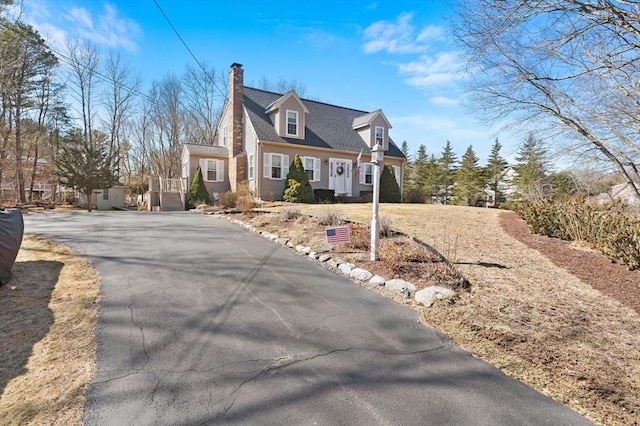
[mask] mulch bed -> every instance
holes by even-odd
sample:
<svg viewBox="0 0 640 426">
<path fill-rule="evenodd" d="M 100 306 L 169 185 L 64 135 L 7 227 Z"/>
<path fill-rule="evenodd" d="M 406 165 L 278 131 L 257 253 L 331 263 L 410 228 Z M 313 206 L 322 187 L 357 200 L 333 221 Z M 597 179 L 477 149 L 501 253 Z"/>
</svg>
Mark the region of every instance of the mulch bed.
<svg viewBox="0 0 640 426">
<path fill-rule="evenodd" d="M 630 271 L 623 265 L 614 263 L 603 255 L 585 248 L 580 248 L 574 243 L 531 233 L 526 222 L 513 212 L 505 212 L 501 217 L 501 226 L 508 234 L 532 248 L 536 249 L 558 266 L 564 269 L 606 295 L 613 298 L 640 313 L 640 270 Z"/>
</svg>

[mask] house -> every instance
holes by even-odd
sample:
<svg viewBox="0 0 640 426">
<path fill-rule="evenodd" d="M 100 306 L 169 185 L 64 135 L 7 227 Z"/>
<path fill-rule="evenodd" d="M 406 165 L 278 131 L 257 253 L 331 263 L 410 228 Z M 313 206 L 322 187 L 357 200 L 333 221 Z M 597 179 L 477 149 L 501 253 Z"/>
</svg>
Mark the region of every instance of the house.
<svg viewBox="0 0 640 426">
<path fill-rule="evenodd" d="M 111 210 L 115 208 L 125 208 L 125 186 L 121 185 L 115 185 L 107 189 L 101 189 L 93 191 L 92 200 L 92 205 L 98 210 Z M 81 207 L 86 207 L 88 206 L 86 194 L 82 193 L 77 193 L 78 205 Z"/>
<path fill-rule="evenodd" d="M 406 157 L 388 135 L 392 127 L 382 110 L 363 111 L 300 98 L 294 91 L 279 94 L 243 86 L 243 66 L 234 62 L 230 69 L 230 93 L 217 126 L 216 137 L 212 145 L 184 145 L 182 153 L 182 169 L 183 187 L 188 188 L 198 167 L 201 167 L 205 184 L 211 194 L 235 191 L 239 183 L 246 181 L 257 197 L 263 200 L 282 200 L 288 169 L 295 155 L 299 155 L 314 190 L 327 190 L 340 197 L 367 198 L 373 190 L 373 165 L 370 161 L 372 148 L 377 144 L 384 150 L 384 163 L 392 165 L 401 190 Z M 360 155 L 361 167 L 355 167 Z"/>
<path fill-rule="evenodd" d="M 513 195 L 517 193 L 517 188 L 516 181 L 518 174 L 513 167 L 509 166 L 498 175 L 498 188 L 499 194 L 498 205 L 502 201 L 511 199 Z M 486 201 L 485 206 L 488 207 L 497 207 L 495 192 L 491 183 L 487 183 L 483 190 L 484 196 Z"/>
<path fill-rule="evenodd" d="M 612 186 L 608 193 L 599 194 L 595 201 L 601 205 L 619 200 L 632 207 L 640 207 L 640 200 L 630 183 L 623 183 Z M 635 184 L 637 188 L 640 188 L 639 184 Z"/>
</svg>

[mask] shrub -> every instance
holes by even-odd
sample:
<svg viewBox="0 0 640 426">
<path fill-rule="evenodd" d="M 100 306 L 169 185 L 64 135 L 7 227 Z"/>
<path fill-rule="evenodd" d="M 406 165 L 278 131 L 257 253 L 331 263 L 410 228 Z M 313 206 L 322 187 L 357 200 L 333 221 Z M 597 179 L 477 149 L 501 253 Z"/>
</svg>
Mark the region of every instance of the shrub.
<svg viewBox="0 0 640 426">
<path fill-rule="evenodd" d="M 286 177 L 286 182 L 283 197 L 284 201 L 291 202 L 313 203 L 314 201 L 313 191 L 308 178 L 298 154 L 296 154 L 293 161 L 289 167 L 289 171 Z"/>
<path fill-rule="evenodd" d="M 344 215 L 340 212 L 336 210 L 332 209 L 327 209 L 319 214 L 316 219 L 318 224 L 324 226 L 339 226 L 345 223 Z"/>
<path fill-rule="evenodd" d="M 425 203 L 427 199 L 427 195 L 426 192 L 419 188 L 407 188 L 404 193 L 404 201 L 407 203 Z"/>
<path fill-rule="evenodd" d="M 281 218 L 282 221 L 287 222 L 293 220 L 294 220 L 300 217 L 302 213 L 301 213 L 300 209 L 299 209 L 295 207 L 287 207 L 283 208 L 280 214 Z"/>
<path fill-rule="evenodd" d="M 190 208 L 194 208 L 196 205 L 201 203 L 210 204 L 210 198 L 206 187 L 203 178 L 201 168 L 198 166 L 189 190 L 188 203 Z"/>
<path fill-rule="evenodd" d="M 399 187 L 397 182 L 395 176 L 392 165 L 386 164 L 382 169 L 380 180 L 380 190 L 379 201 L 387 203 L 401 203 L 401 195 Z"/>
<path fill-rule="evenodd" d="M 631 271 L 640 267 L 640 218 L 630 212 L 626 206 L 620 202 L 599 207 L 586 202 L 583 197 L 575 197 L 555 200 L 545 199 L 524 203 L 519 207 L 518 212 L 528 224 L 532 232 L 562 239 L 585 242 L 593 245 L 610 259 L 626 265 Z"/>
<path fill-rule="evenodd" d="M 235 208 L 237 204 L 237 197 L 238 199 L 237 193 L 231 192 L 229 191 L 222 194 L 221 193 L 220 199 L 220 203 L 221 207 L 226 208 Z"/>
<path fill-rule="evenodd" d="M 255 203 L 252 195 L 243 195 L 237 197 L 236 205 L 239 210 L 243 213 L 246 213 L 250 211 L 255 207 Z"/>
<path fill-rule="evenodd" d="M 236 190 L 238 197 L 249 196 L 254 197 L 254 194 L 249 185 L 249 183 L 245 180 L 241 181 L 243 182 L 238 183 Z"/>
<path fill-rule="evenodd" d="M 371 233 L 369 227 L 362 225 L 350 225 L 350 241 L 346 246 L 356 250 L 362 250 L 366 251 L 370 250 L 371 245 L 370 237 Z"/>
<path fill-rule="evenodd" d="M 391 237 L 392 231 L 392 223 L 393 223 L 391 218 L 387 216 L 382 215 L 378 217 L 379 231 L 380 236 L 385 237 Z"/>
<path fill-rule="evenodd" d="M 313 192 L 315 200 L 322 203 L 323 202 L 327 203 L 327 202 L 331 203 L 335 202 L 335 191 L 331 189 L 314 189 Z"/>
</svg>

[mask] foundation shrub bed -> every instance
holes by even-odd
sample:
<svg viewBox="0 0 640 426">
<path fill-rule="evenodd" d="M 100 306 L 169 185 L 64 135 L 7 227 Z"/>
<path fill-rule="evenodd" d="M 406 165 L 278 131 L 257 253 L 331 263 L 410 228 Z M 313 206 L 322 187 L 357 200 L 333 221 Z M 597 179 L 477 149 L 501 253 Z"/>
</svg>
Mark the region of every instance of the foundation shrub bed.
<svg viewBox="0 0 640 426">
<path fill-rule="evenodd" d="M 611 260 L 626 265 L 631 271 L 640 268 L 640 216 L 622 203 L 618 202 L 599 206 L 589 203 L 583 198 L 568 198 L 566 199 L 544 199 L 522 204 L 518 210 L 519 214 L 528 224 L 532 232 L 569 241 L 577 241 L 586 243 L 596 248 Z"/>
</svg>

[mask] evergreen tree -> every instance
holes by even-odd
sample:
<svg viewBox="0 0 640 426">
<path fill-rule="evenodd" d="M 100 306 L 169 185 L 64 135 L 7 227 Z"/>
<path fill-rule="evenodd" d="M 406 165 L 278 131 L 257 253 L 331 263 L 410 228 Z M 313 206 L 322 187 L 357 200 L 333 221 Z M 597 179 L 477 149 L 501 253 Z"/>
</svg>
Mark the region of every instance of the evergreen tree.
<svg viewBox="0 0 640 426">
<path fill-rule="evenodd" d="M 425 195 L 422 187 L 423 175 L 427 157 L 426 150 L 426 146 L 423 144 L 419 146 L 416 156 L 414 161 L 408 161 L 407 166 L 405 169 L 404 194 L 404 198 L 405 202 L 414 203 L 423 203 L 425 200 Z"/>
<path fill-rule="evenodd" d="M 442 200 L 443 204 L 448 204 L 452 197 L 452 192 L 456 168 L 457 158 L 448 139 L 437 164 L 440 166 L 440 192 L 442 195 Z"/>
<path fill-rule="evenodd" d="M 516 158 L 517 163 L 515 169 L 518 174 L 517 183 L 519 190 L 528 198 L 533 198 L 543 196 L 547 193 L 545 187 L 546 183 L 547 155 L 547 151 L 542 142 L 534 137 L 531 132 L 520 146 Z"/>
<path fill-rule="evenodd" d="M 424 167 L 423 182 L 423 189 L 426 194 L 428 203 L 432 203 L 440 198 L 439 196 L 441 185 L 442 176 L 441 167 L 437 159 L 433 153 L 427 160 Z"/>
<path fill-rule="evenodd" d="M 459 205 L 474 206 L 478 200 L 482 198 L 482 175 L 481 170 L 478 165 L 479 161 L 471 145 L 469 146 L 462 158 L 461 165 L 456 174 L 456 185 L 453 191 L 454 199 L 454 203 Z"/>
<path fill-rule="evenodd" d="M 199 203 L 203 203 L 210 204 L 210 199 L 209 194 L 204 182 L 202 172 L 200 166 L 198 166 L 189 189 L 188 203 L 191 208 L 195 207 Z"/>
<path fill-rule="evenodd" d="M 576 179 L 573 173 L 569 171 L 561 171 L 549 174 L 549 180 L 552 187 L 554 197 L 561 197 L 570 195 L 575 194 L 578 190 L 577 186 Z"/>
<path fill-rule="evenodd" d="M 508 165 L 507 161 L 501 156 L 500 151 L 502 147 L 497 138 L 492 146 L 490 154 L 488 158 L 487 165 L 485 169 L 486 173 L 486 178 L 488 179 L 490 188 L 494 193 L 494 206 L 497 207 L 506 200 L 504 194 L 502 194 L 499 188 L 500 178 L 502 173 Z"/>
<path fill-rule="evenodd" d="M 395 174 L 392 165 L 386 164 L 382 169 L 380 179 L 380 197 L 378 201 L 388 203 L 397 203 L 401 202 L 401 196 L 400 189 L 396 180 Z"/>
<path fill-rule="evenodd" d="M 291 164 L 287 175 L 283 197 L 284 201 L 292 202 L 313 203 L 314 199 L 313 190 L 311 186 L 307 175 L 302 164 L 302 162 L 298 154 L 296 154 Z"/>
<path fill-rule="evenodd" d="M 61 149 L 61 153 L 56 162 L 57 173 L 62 184 L 68 187 L 74 187 L 87 196 L 88 204 L 88 211 L 92 212 L 92 198 L 94 190 L 110 188 L 116 183 L 117 179 L 112 169 L 113 159 L 107 153 L 104 144 L 89 143 L 80 130 L 76 129 L 69 133 Z"/>
<path fill-rule="evenodd" d="M 402 142 L 401 150 L 403 154 L 409 163 L 410 163 L 412 159 L 411 157 L 412 157 L 410 153 L 408 144 L 406 140 Z"/>
</svg>

